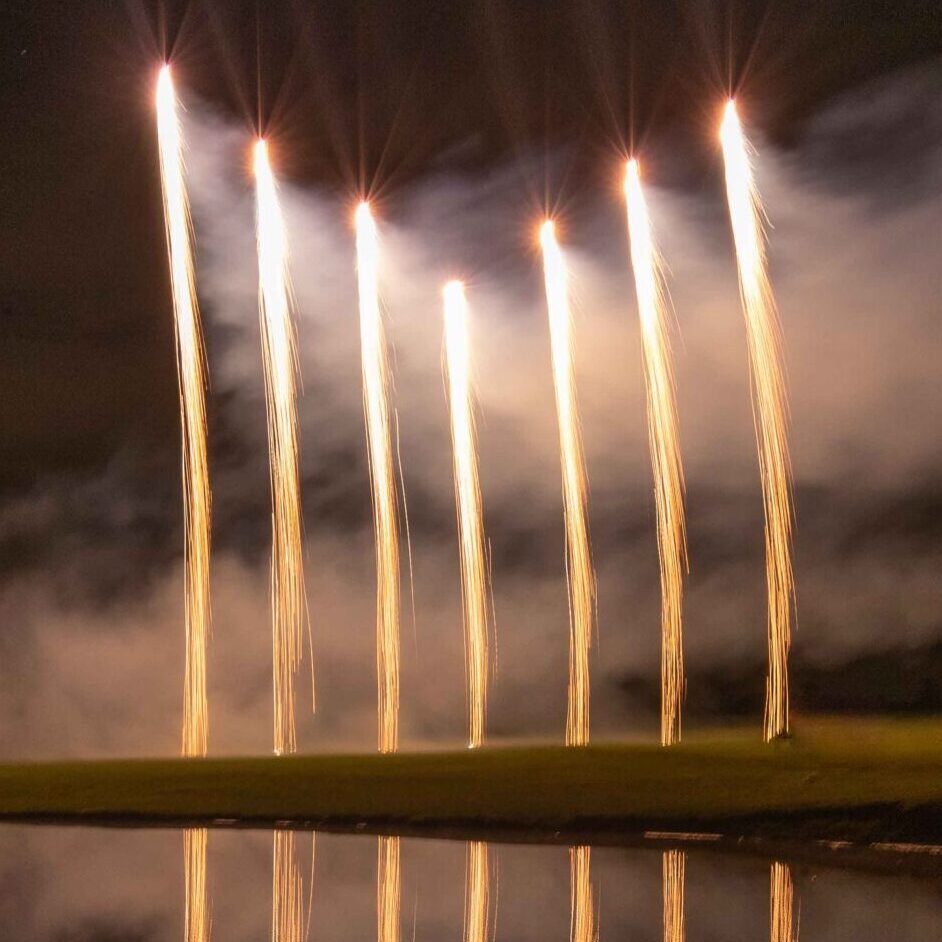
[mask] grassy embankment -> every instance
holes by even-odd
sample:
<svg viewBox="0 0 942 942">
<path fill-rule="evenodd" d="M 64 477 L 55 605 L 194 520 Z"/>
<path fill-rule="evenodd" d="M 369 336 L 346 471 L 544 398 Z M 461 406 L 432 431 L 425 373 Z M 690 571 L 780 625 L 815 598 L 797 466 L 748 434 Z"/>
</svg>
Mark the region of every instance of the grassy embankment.
<svg viewBox="0 0 942 942">
<path fill-rule="evenodd" d="M 494 837 L 551 840 L 573 835 L 616 840 L 649 831 L 704 831 L 774 838 L 942 843 L 942 720 L 842 720 L 799 718 L 794 739 L 765 745 L 755 730 L 703 733 L 670 750 L 647 744 L 602 744 L 580 749 L 533 745 L 395 755 L 338 755 L 188 760 L 156 759 L 0 765 L 0 819 L 171 825 L 203 822 L 265 826 L 279 821 L 339 829 L 462 835 L 489 833 Z"/>
</svg>

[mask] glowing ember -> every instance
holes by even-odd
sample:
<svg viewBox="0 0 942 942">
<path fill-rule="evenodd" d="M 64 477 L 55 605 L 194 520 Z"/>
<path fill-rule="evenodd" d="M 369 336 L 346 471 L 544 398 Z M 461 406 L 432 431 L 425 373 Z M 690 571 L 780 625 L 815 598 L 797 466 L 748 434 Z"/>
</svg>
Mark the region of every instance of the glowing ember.
<svg viewBox="0 0 942 942">
<path fill-rule="evenodd" d="M 669 332 L 667 295 L 659 256 L 654 244 L 651 222 L 641 185 L 637 160 L 628 163 L 625 187 L 632 262 L 641 326 L 647 398 L 648 437 L 654 480 L 661 586 L 662 686 L 661 743 L 668 746 L 680 740 L 684 677 L 682 632 L 683 579 L 686 568 L 686 535 L 684 513 L 684 479 L 677 426 L 677 416 Z"/>
<path fill-rule="evenodd" d="M 450 407 L 454 476 L 459 537 L 469 717 L 469 745 L 474 748 L 482 744 L 485 736 L 488 676 L 488 570 L 486 558 L 481 496 L 478 472 L 466 302 L 463 285 L 459 282 L 450 282 L 444 290 L 445 345 L 448 397 Z"/>
<path fill-rule="evenodd" d="M 396 837 L 380 837 L 378 844 L 377 922 L 377 942 L 400 942 L 400 897 L 401 893 L 400 862 L 400 839 Z"/>
<path fill-rule="evenodd" d="M 684 887 L 686 855 L 682 851 L 670 850 L 663 853 L 663 942 L 685 942 Z"/>
<path fill-rule="evenodd" d="M 598 935 L 595 923 L 595 911 L 590 869 L 591 848 L 587 845 L 570 848 L 571 890 L 571 942 L 597 942 Z"/>
<path fill-rule="evenodd" d="M 272 584 L 273 616 L 274 728 L 275 751 L 279 754 L 295 752 L 294 680 L 303 652 L 303 628 L 306 616 L 302 548 L 302 526 L 299 487 L 296 394 L 297 363 L 289 277 L 287 237 L 265 140 L 257 141 L 255 151 L 260 318 L 268 420 L 270 469 L 273 510 Z"/>
<path fill-rule="evenodd" d="M 371 478 L 377 577 L 377 627 L 378 737 L 380 752 L 392 752 L 398 748 L 400 597 L 398 506 L 392 448 L 389 396 L 389 369 L 378 292 L 378 243 L 376 227 L 367 202 L 358 207 L 355 218 L 364 407 Z"/>
<path fill-rule="evenodd" d="M 184 829 L 185 926 L 185 942 L 208 942 L 210 935 L 210 922 L 206 883 L 208 830 L 203 828 Z"/>
<path fill-rule="evenodd" d="M 765 527 L 769 661 L 765 717 L 765 736 L 767 740 L 789 733 L 788 655 L 790 647 L 794 586 L 791 556 L 792 521 L 789 453 L 787 431 L 788 411 L 778 315 L 767 271 L 764 215 L 749 159 L 749 146 L 743 135 L 733 100 L 727 104 L 721 131 L 727 194 L 737 259 L 741 299 L 745 315 L 750 356 L 757 443 L 765 513 Z"/>
<path fill-rule="evenodd" d="M 464 942 L 490 942 L 490 895 L 488 849 L 484 842 L 473 841 L 468 844 L 464 921 Z"/>
<path fill-rule="evenodd" d="M 574 378 L 572 332 L 566 262 L 556 239 L 553 222 L 547 221 L 541 229 L 546 296 L 550 329 L 552 361 L 559 431 L 566 537 L 566 554 L 570 615 L 570 664 L 566 740 L 567 745 L 588 745 L 590 696 L 589 659 L 594 617 L 595 579 L 592 564 L 586 515 L 586 477 Z"/>
</svg>

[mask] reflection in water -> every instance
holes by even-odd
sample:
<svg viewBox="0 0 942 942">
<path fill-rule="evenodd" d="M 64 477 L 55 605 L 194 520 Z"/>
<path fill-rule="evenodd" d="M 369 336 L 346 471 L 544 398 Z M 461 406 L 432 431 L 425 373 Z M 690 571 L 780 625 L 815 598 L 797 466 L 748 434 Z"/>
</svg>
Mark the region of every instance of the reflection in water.
<svg viewBox="0 0 942 942">
<path fill-rule="evenodd" d="M 793 898 L 794 894 L 793 883 L 790 867 L 784 863 L 776 861 L 771 864 L 770 909 L 770 942 L 796 942 L 797 936 L 793 927 Z"/>
<path fill-rule="evenodd" d="M 683 851 L 669 850 L 664 853 L 662 858 L 663 876 L 663 942 L 684 942 L 685 936 L 684 907 L 684 886 L 686 855 Z"/>
<path fill-rule="evenodd" d="M 400 838 L 381 836 L 378 843 L 377 895 L 377 942 L 400 942 Z"/>
<path fill-rule="evenodd" d="M 571 878 L 571 942 L 596 942 L 597 934 L 595 923 L 595 914 L 590 869 L 591 848 L 587 846 L 570 848 Z"/>
<path fill-rule="evenodd" d="M 208 832 L 205 828 L 184 830 L 185 927 L 185 942 L 208 942 L 210 931 L 210 919 L 208 910 L 206 880 L 206 863 Z"/>
<path fill-rule="evenodd" d="M 486 843 L 479 841 L 472 841 L 467 844 L 467 862 L 464 919 L 464 942 L 485 942 L 489 939 L 490 895 L 490 880 L 488 856 L 488 849 Z"/>
<path fill-rule="evenodd" d="M 304 905 L 303 898 L 303 882 L 295 851 L 295 836 L 293 832 L 276 830 L 274 834 L 273 851 L 273 891 L 271 936 L 272 942 L 301 942 L 305 935 Z"/>
</svg>

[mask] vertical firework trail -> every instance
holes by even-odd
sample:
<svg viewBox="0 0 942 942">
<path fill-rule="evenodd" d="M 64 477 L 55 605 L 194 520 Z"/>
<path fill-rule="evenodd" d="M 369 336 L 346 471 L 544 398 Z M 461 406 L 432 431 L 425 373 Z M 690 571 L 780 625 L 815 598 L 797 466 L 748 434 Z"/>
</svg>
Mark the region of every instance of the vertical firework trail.
<svg viewBox="0 0 942 942">
<path fill-rule="evenodd" d="M 767 269 L 764 215 L 749 159 L 749 145 L 743 135 L 733 100 L 727 104 L 721 131 L 728 202 L 737 259 L 741 299 L 746 321 L 759 461 L 765 516 L 766 570 L 768 598 L 768 636 L 769 658 L 764 730 L 766 741 L 789 733 L 788 656 L 791 640 L 794 587 L 791 553 L 793 514 L 791 503 L 790 468 L 787 427 L 788 411 L 778 315 Z"/>
<path fill-rule="evenodd" d="M 377 920 L 377 942 L 400 942 L 400 898 L 401 888 L 400 865 L 400 838 L 393 836 L 380 836 L 378 843 Z"/>
<path fill-rule="evenodd" d="M 590 870 L 591 850 L 590 846 L 579 846 L 570 848 L 571 893 L 571 942 L 596 942 L 598 935 L 595 923 L 595 912 Z"/>
<path fill-rule="evenodd" d="M 670 850 L 664 853 L 662 862 L 663 880 L 663 942 L 685 942 L 684 886 L 686 854 L 682 851 Z"/>
<path fill-rule="evenodd" d="M 794 924 L 794 887 L 790 868 L 786 863 L 772 862 L 770 876 L 770 942 L 798 942 Z"/>
<path fill-rule="evenodd" d="M 206 371 L 193 268 L 189 207 L 185 185 L 182 135 L 177 110 L 177 104 L 169 66 L 165 64 L 158 75 L 156 102 L 159 158 L 175 320 L 176 350 L 182 431 L 182 473 L 185 525 L 185 660 L 182 747 L 183 756 L 206 756 L 208 745 L 208 710 L 206 686 L 206 654 L 209 624 L 210 493 L 207 462 L 205 393 Z M 209 937 L 206 886 L 206 854 L 208 833 L 204 828 L 184 831 L 185 935 L 187 942 L 206 942 Z"/>
<path fill-rule="evenodd" d="M 453 452 L 453 463 L 459 539 L 469 718 L 469 747 L 481 746 L 485 738 L 488 676 L 488 583 L 481 495 L 478 472 L 472 383 L 467 320 L 467 306 L 463 284 L 454 280 L 444 288 L 445 354 Z"/>
<path fill-rule="evenodd" d="M 489 928 L 490 922 L 490 881 L 487 844 L 480 841 L 469 841 L 467 847 L 467 860 L 464 917 L 464 942 L 489 942 L 490 936 Z"/>
<path fill-rule="evenodd" d="M 662 680 L 661 741 L 664 746 L 674 744 L 681 739 L 681 714 L 684 691 L 682 626 L 683 582 L 686 566 L 686 535 L 684 513 L 684 480 L 677 425 L 677 415 L 669 332 L 668 300 L 659 256 L 654 244 L 651 222 L 641 185 L 637 160 L 628 162 L 625 186 L 631 257 L 641 326 L 647 405 L 648 436 L 654 480 L 661 587 L 661 676 Z"/>
<path fill-rule="evenodd" d="M 381 752 L 394 752 L 398 746 L 400 598 L 398 508 L 392 448 L 389 396 L 389 372 L 384 332 L 378 294 L 378 242 L 376 228 L 368 203 L 364 202 L 357 208 L 355 220 L 364 407 L 371 481 L 377 577 L 377 672 L 378 694 L 378 744 Z"/>
<path fill-rule="evenodd" d="M 296 397 L 297 362 L 289 278 L 287 237 L 265 140 L 256 142 L 254 162 L 257 200 L 257 238 L 260 318 L 267 407 L 273 530 L 272 561 L 274 744 L 276 755 L 295 752 L 294 680 L 303 652 L 303 628 L 306 616 L 302 550 L 302 526 L 299 485 Z"/>
<path fill-rule="evenodd" d="M 305 935 L 305 923 L 303 891 L 303 881 L 296 856 L 294 833 L 288 830 L 275 830 L 273 837 L 273 899 L 271 936 L 272 942 L 301 942 Z"/>
<path fill-rule="evenodd" d="M 566 740 L 567 745 L 587 745 L 589 741 L 590 680 L 589 675 L 589 654 L 593 633 L 595 587 L 586 514 L 586 476 L 576 397 L 573 358 L 572 328 L 566 262 L 556 239 L 553 221 L 546 221 L 541 230 L 546 296 L 550 330 L 552 362 L 559 431 L 566 535 L 566 555 L 570 616 L 570 661 Z"/>
</svg>

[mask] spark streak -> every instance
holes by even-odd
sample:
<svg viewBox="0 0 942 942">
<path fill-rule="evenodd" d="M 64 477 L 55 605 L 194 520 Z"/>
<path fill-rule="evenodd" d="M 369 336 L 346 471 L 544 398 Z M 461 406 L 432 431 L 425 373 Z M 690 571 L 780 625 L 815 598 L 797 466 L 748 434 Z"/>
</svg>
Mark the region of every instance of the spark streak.
<svg viewBox="0 0 942 942">
<path fill-rule="evenodd" d="M 468 843 L 464 920 L 464 942 L 489 942 L 490 902 L 490 882 L 487 844 L 480 841 L 472 841 Z"/>
<path fill-rule="evenodd" d="M 389 371 L 384 333 L 378 295 L 378 244 L 376 228 L 368 203 L 362 202 L 357 209 L 355 219 L 364 406 L 371 480 L 377 578 L 377 673 L 378 695 L 378 742 L 381 753 L 394 752 L 398 747 L 400 600 L 398 509 L 392 449 L 389 396 Z"/>
<path fill-rule="evenodd" d="M 571 892 L 571 942 L 597 942 L 598 935 L 595 923 L 595 913 L 590 868 L 590 859 L 591 849 L 588 845 L 570 848 Z"/>
<path fill-rule="evenodd" d="M 770 942 L 797 942 L 797 933 L 794 926 L 794 889 L 790 867 L 786 864 L 777 861 L 772 863 L 770 875 Z"/>
<path fill-rule="evenodd" d="M 787 428 L 788 410 L 778 313 L 767 271 L 766 238 L 763 222 L 764 215 L 749 159 L 749 145 L 743 135 L 733 100 L 728 101 L 721 130 L 728 202 L 737 259 L 741 300 L 745 316 L 750 356 L 756 434 L 765 516 L 766 569 L 768 602 L 768 639 L 769 655 L 764 730 L 766 741 L 789 733 L 788 657 L 791 641 L 794 586 L 791 553 L 793 513 L 791 504 L 790 465 Z"/>
<path fill-rule="evenodd" d="M 206 874 L 207 870 L 206 861 L 208 837 L 208 830 L 204 828 L 184 829 L 184 870 L 185 892 L 185 942 L 208 942 L 210 935 L 210 920 L 207 902 Z"/>
<path fill-rule="evenodd" d="M 682 851 L 670 850 L 663 853 L 663 942 L 685 942 L 684 887 L 686 854 Z"/>
<path fill-rule="evenodd" d="M 647 401 L 648 438 L 654 480 L 661 587 L 661 676 L 662 682 L 661 741 L 664 746 L 674 744 L 681 739 L 681 714 L 684 691 L 682 626 L 683 582 L 686 566 L 686 535 L 684 513 L 684 480 L 677 424 L 677 415 L 669 332 L 668 300 L 660 258 L 654 243 L 651 221 L 641 185 L 637 160 L 629 160 L 625 186 L 631 257 L 641 326 Z"/>
<path fill-rule="evenodd" d="M 294 680 L 303 652 L 303 627 L 306 616 L 302 550 L 302 526 L 299 487 L 296 388 L 297 361 L 290 285 L 287 264 L 288 254 L 287 237 L 265 140 L 257 141 L 255 148 L 260 321 L 265 380 L 273 513 L 272 580 L 273 624 L 274 734 L 275 754 L 295 752 Z"/>
<path fill-rule="evenodd" d="M 566 736 L 566 745 L 587 745 L 589 740 L 590 679 L 589 674 L 589 654 L 593 631 L 595 587 L 586 514 L 586 475 L 575 388 L 571 315 L 568 288 L 568 276 L 565 259 L 556 239 L 553 221 L 547 221 L 541 228 L 546 298 L 550 328 L 552 361 L 560 443 L 566 538 L 566 557 L 569 595 L 570 631 L 569 687 Z"/>
<path fill-rule="evenodd" d="M 177 103 L 169 66 L 164 64 L 159 73 L 156 95 L 157 126 L 160 170 L 173 299 L 182 439 L 182 474 L 185 526 L 185 660 L 182 747 L 183 756 L 205 756 L 208 748 L 208 709 L 206 685 L 206 656 L 210 618 L 209 579 L 211 497 L 208 476 L 205 391 L 206 370 L 192 256 L 189 206 L 185 183 L 182 134 L 177 111 Z M 186 942 L 207 942 L 209 935 L 206 877 L 207 830 L 203 829 L 184 830 L 185 935 Z"/>
<path fill-rule="evenodd" d="M 467 306 L 463 284 L 453 280 L 444 289 L 445 348 L 452 438 L 454 477 L 459 537 L 469 717 L 469 747 L 478 747 L 485 741 L 488 673 L 488 579 L 481 496 L 477 461 L 476 438 L 467 318 Z"/>
<path fill-rule="evenodd" d="M 400 838 L 392 836 L 380 836 L 378 844 L 377 918 L 377 942 L 400 942 L 400 902 L 401 888 L 400 865 Z"/>
<path fill-rule="evenodd" d="M 305 923 L 303 889 L 303 882 L 295 851 L 294 832 L 285 830 L 275 830 L 273 837 L 273 897 L 271 942 L 302 942 L 305 936 Z"/>
</svg>

